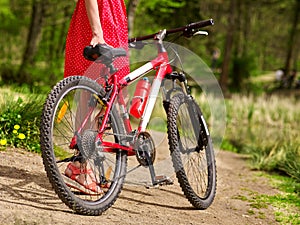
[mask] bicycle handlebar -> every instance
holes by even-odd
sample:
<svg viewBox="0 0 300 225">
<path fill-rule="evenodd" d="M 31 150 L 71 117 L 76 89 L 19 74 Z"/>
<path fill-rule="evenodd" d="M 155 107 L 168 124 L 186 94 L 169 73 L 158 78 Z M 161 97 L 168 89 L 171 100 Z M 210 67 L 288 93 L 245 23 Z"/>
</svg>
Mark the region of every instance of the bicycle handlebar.
<svg viewBox="0 0 300 225">
<path fill-rule="evenodd" d="M 209 19 L 209 20 L 200 21 L 188 24 L 185 26 L 169 30 L 166 31 L 166 35 L 179 32 L 183 32 L 184 36 L 190 37 L 193 32 L 194 29 L 197 29 L 202 28 L 208 26 L 214 25 L 214 23 L 213 19 Z M 153 38 L 158 34 L 156 33 L 153 34 L 140 37 L 137 37 L 128 39 L 128 41 L 129 43 L 139 41 L 141 41 Z"/>
</svg>

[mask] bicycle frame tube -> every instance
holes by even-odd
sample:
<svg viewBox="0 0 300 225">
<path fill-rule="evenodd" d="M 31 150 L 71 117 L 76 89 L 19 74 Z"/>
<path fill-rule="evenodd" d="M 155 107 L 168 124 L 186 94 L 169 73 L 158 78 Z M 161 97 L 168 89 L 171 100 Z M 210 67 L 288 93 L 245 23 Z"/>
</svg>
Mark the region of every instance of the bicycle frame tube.
<svg viewBox="0 0 300 225">
<path fill-rule="evenodd" d="M 141 77 L 152 70 L 157 70 L 155 77 L 151 86 L 150 92 L 143 115 L 138 128 L 138 133 L 145 131 L 151 116 L 159 91 L 162 81 L 168 73 L 172 73 L 172 69 L 169 64 L 167 52 L 159 52 L 157 57 L 155 59 L 130 73 L 122 79 L 117 82 L 117 78 L 113 75 L 111 79 L 114 87 L 109 101 L 107 104 L 107 108 L 103 120 L 102 125 L 99 131 L 98 137 L 102 141 L 102 133 L 105 129 L 105 125 L 108 119 L 108 116 L 114 101 L 117 97 L 118 92 L 122 86 L 127 86 L 135 80 Z M 123 146 L 119 144 L 115 143 L 106 142 L 102 142 L 103 150 L 103 151 L 108 152 L 113 152 L 117 149 L 128 151 L 128 155 L 134 155 L 135 153 L 132 147 Z M 129 119 L 126 115 L 123 119 L 126 130 L 130 132 L 131 127 Z M 124 101 L 123 96 L 120 96 L 119 102 L 123 111 Z"/>
<path fill-rule="evenodd" d="M 164 62 L 159 68 L 156 73 L 156 75 L 153 82 L 151 87 L 150 92 L 146 105 L 141 121 L 139 126 L 138 131 L 141 132 L 145 131 L 148 124 L 154 108 L 156 101 L 161 85 L 162 81 L 166 75 L 167 74 L 171 72 L 171 69 L 168 64 Z"/>
<path fill-rule="evenodd" d="M 172 69 L 169 64 L 169 61 L 167 52 L 159 52 L 157 57 L 153 60 L 152 61 L 147 63 L 141 67 L 132 72 L 123 78 L 119 83 L 126 85 L 130 84 L 131 82 L 147 73 L 148 72 L 152 70 L 157 70 L 155 77 L 151 86 L 150 92 L 143 115 L 138 128 L 138 132 L 142 132 L 145 131 L 151 116 L 159 91 L 162 81 L 165 77 L 167 74 L 172 72 Z"/>
<path fill-rule="evenodd" d="M 103 116 L 102 124 L 99 130 L 99 132 L 100 134 L 104 132 L 105 128 L 105 124 L 107 123 L 109 115 L 109 113 L 113 105 L 113 103 L 118 93 L 118 90 L 116 80 L 117 79 L 113 78 L 113 88 L 112 93 L 110 99 L 111 100 L 107 102 L 106 107 L 107 107 L 105 111 L 104 118 Z"/>
</svg>

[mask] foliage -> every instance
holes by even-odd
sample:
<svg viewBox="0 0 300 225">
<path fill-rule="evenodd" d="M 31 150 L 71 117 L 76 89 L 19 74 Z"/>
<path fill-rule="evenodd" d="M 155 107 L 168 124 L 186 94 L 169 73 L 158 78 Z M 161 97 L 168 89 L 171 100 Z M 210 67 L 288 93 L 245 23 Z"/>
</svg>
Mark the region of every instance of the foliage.
<svg viewBox="0 0 300 225">
<path fill-rule="evenodd" d="M 42 34 L 38 41 L 37 52 L 36 50 L 32 62 L 23 69 L 22 74 L 29 79 L 24 80 L 23 76 L 20 76 L 20 67 L 24 59 L 24 51 L 26 48 L 26 41 L 29 30 L 30 22 L 33 8 L 33 4 L 38 4 L 39 1 L 31 1 L 27 0 L 23 1 L 9 0 L 0 0 L 1 9 L 0 10 L 0 17 L 3 21 L 0 25 L 0 30 L 2 34 L 0 37 L 1 46 L 4 46 L 0 50 L 0 54 L 5 56 L 0 59 L 0 75 L 2 79 L 2 83 L 9 84 L 15 83 L 22 84 L 26 81 L 29 85 L 36 86 L 37 82 L 40 86 L 51 86 L 63 77 L 64 47 L 66 35 L 70 19 L 75 5 L 75 1 L 63 1 L 53 0 L 48 3 L 46 11 L 44 15 L 44 21 L 42 29 Z"/>
<path fill-rule="evenodd" d="M 251 155 L 253 168 L 269 171 L 277 171 L 292 177 L 295 181 L 300 182 L 300 139 L 299 134 L 300 116 L 299 112 L 300 102 L 293 98 L 278 96 L 247 96 L 233 95 L 231 99 L 226 100 L 228 121 L 226 135 L 222 147 L 228 150 L 232 150 Z M 300 193 L 298 188 L 298 193 Z"/>
<path fill-rule="evenodd" d="M 44 100 L 41 96 L 33 95 L 25 95 L 21 97 L 15 97 L 15 95 L 4 93 L 0 102 L 0 125 L 1 129 L 0 134 L 0 148 L 4 148 L 7 146 L 29 149 L 27 150 L 38 152 L 40 151 L 39 136 L 39 130 L 40 118 L 42 106 Z M 24 98 L 29 99 L 28 101 L 25 101 Z"/>
<path fill-rule="evenodd" d="M 249 53 L 245 53 L 244 55 L 239 56 L 237 55 L 233 58 L 232 63 L 232 67 L 230 75 L 231 77 L 231 86 L 232 90 L 241 92 L 246 85 L 245 81 L 247 81 L 251 75 L 255 74 L 255 73 L 257 69 L 257 65 L 255 62 L 255 57 L 254 55 Z"/>
<path fill-rule="evenodd" d="M 195 0 L 188 1 L 184 0 L 176 1 L 171 0 L 153 1 L 140 0 L 135 15 L 135 28 L 134 32 L 136 36 L 149 34 L 163 28 L 171 29 L 188 23 L 210 18 L 215 19 L 215 25 L 209 28 L 210 37 L 206 38 L 195 37 L 192 41 L 178 40 L 179 44 L 186 46 L 196 53 L 203 57 L 206 62 L 210 62 L 212 49 L 216 47 L 221 50 L 220 64 L 225 50 L 225 40 L 229 29 L 234 33 L 234 49 L 239 53 L 232 58 L 230 64 L 234 65 L 232 75 L 234 84 L 240 85 L 242 78 L 250 76 L 257 70 L 273 70 L 284 65 L 286 53 L 286 41 L 289 35 L 291 24 L 285 21 L 291 21 L 296 1 L 285 0 L 281 1 L 271 0 L 262 2 L 257 0 L 251 1 L 238 1 L 238 10 L 235 29 L 228 27 L 228 22 L 231 17 L 229 2 L 218 0 L 203 1 Z M 37 48 L 31 64 L 25 68 L 25 75 L 30 78 L 30 85 L 37 84 L 51 86 L 63 77 L 63 69 L 65 38 L 68 30 L 69 23 L 76 1 L 65 1 L 53 0 L 47 1 L 46 11 L 43 15 L 43 19 L 41 35 L 37 42 Z M 39 1 L 26 0 L 22 1 L 12 0 L 0 0 L 0 17 L 1 21 L 0 28 L 1 34 L 0 39 L 1 45 L 0 54 L 5 57 L 0 58 L 0 74 L 4 83 L 25 83 L 19 77 L 20 65 L 27 58 L 23 56 L 26 46 L 26 39 L 30 29 L 32 10 Z M 293 54 L 293 65 L 297 66 L 297 54 Z M 299 46 L 300 39 L 296 37 L 295 46 Z M 235 88 L 243 89 L 244 86 Z"/>
<path fill-rule="evenodd" d="M 20 22 L 14 12 L 12 8 L 11 10 L 9 3 L 9 0 L 3 0 L 1 1 L 0 2 L 0 12 L 1 28 L 2 30 L 11 34 L 16 35 L 17 33 L 17 27 L 21 24 L 18 22 Z"/>
<path fill-rule="evenodd" d="M 294 137 L 287 140 L 286 136 L 283 138 L 285 139 L 281 138 L 275 142 L 271 143 L 264 143 L 259 146 L 255 143 L 255 144 L 245 146 L 243 151 L 247 153 L 252 155 L 252 159 L 253 167 L 257 169 L 268 171 L 280 171 L 290 176 L 296 180 L 296 181 L 300 182 L 300 172 L 299 174 L 300 168 L 300 142 Z"/>
<path fill-rule="evenodd" d="M 3 64 L 8 62 L 14 66 L 19 63 L 21 59 L 23 50 L 25 46 L 24 45 L 25 36 L 27 32 L 27 28 L 30 16 L 29 5 L 29 0 L 20 1 L 14 0 L 0 0 L 0 33 L 1 31 L 0 40 L 1 45 L 0 52 L 2 56 L 0 60 L 0 69 Z"/>
<path fill-rule="evenodd" d="M 0 64 L 0 74 L 1 78 L 0 83 L 2 85 L 7 84 L 13 84 L 17 76 L 17 71 L 15 67 L 10 63 L 4 63 Z"/>
</svg>

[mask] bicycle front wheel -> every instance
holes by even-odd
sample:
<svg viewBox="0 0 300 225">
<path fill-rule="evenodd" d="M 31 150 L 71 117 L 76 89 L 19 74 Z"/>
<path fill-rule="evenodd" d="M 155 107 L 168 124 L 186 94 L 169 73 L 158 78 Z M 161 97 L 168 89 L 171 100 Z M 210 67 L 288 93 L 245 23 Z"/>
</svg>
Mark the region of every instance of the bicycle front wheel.
<svg viewBox="0 0 300 225">
<path fill-rule="evenodd" d="M 64 203 L 77 213 L 87 215 L 98 215 L 110 207 L 116 200 L 121 190 L 126 172 L 127 154 L 123 151 L 117 150 L 113 153 L 103 151 L 100 140 L 97 140 L 98 129 L 101 124 L 103 110 L 99 100 L 104 96 L 104 91 L 102 87 L 94 81 L 82 76 L 72 76 L 63 80 L 56 85 L 48 96 L 42 113 L 40 134 L 42 155 L 45 169 L 48 177 L 55 191 Z M 116 106 L 114 106 L 110 112 L 103 140 L 122 144 L 122 138 L 125 134 L 124 126 Z M 77 182 L 79 178 L 74 179 L 66 176 L 66 168 L 72 163 L 80 163 L 80 172 L 84 171 L 88 171 L 88 175 L 84 174 L 85 181 Z M 94 192 L 84 185 L 92 180 L 97 184 L 97 191 L 101 186 L 103 191 Z"/>
<path fill-rule="evenodd" d="M 168 137 L 171 155 L 171 156 L 178 181 L 186 197 L 193 206 L 198 209 L 205 209 L 209 207 L 214 200 L 216 189 L 216 169 L 214 153 L 211 139 L 202 113 L 199 107 L 193 99 L 189 96 L 187 96 L 182 93 L 178 93 L 172 97 L 168 110 Z"/>
</svg>

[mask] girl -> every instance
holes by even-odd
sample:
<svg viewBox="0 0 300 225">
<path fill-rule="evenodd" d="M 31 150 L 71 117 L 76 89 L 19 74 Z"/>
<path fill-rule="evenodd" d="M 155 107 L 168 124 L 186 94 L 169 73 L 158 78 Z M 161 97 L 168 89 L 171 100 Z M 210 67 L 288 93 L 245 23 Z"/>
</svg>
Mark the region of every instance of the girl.
<svg viewBox="0 0 300 225">
<path fill-rule="evenodd" d="M 83 56 L 83 49 L 88 45 L 106 44 L 116 48 L 121 47 L 128 50 L 128 36 L 126 10 L 123 0 L 78 0 L 77 3 L 76 8 L 73 14 L 68 33 L 66 42 L 65 63 L 64 77 L 75 75 L 83 75 L 95 79 L 99 78 L 99 69 L 100 65 L 87 60 Z M 96 180 L 95 176 L 91 169 L 88 169 L 88 166 L 86 162 L 75 161 L 68 164 L 65 174 L 67 176 L 70 183 L 65 182 L 70 186 L 84 192 L 84 188 L 99 194 L 103 193 L 99 185 Z M 128 60 L 123 58 L 119 58 L 114 61 L 115 67 L 119 69 L 118 73 L 118 77 L 121 78 L 129 73 Z M 84 186 L 83 190 L 80 186 Z"/>
</svg>

